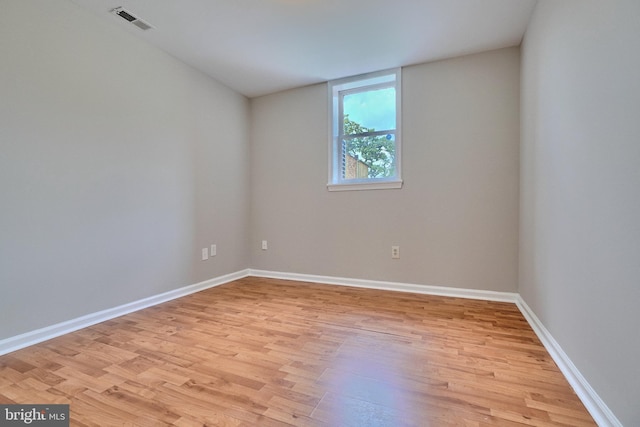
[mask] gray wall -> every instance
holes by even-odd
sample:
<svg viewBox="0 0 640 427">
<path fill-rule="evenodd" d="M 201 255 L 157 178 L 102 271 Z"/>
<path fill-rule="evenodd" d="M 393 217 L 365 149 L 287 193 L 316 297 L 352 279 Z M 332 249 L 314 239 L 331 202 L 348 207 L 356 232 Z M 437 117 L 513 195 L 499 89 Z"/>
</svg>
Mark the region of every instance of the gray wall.
<svg viewBox="0 0 640 427">
<path fill-rule="evenodd" d="M 585 377 L 625 426 L 640 426 L 640 309 L 640 112 L 640 2 L 633 0 L 603 2 L 595 0 L 540 1 L 525 36 L 523 48 L 522 83 L 522 108 L 520 293 Z"/>
<path fill-rule="evenodd" d="M 403 188 L 399 190 L 327 192 L 327 85 L 316 85 L 251 99 L 251 155 L 252 223 L 251 264 L 253 268 L 277 271 L 502 291 L 516 291 L 518 247 L 519 121 L 519 48 L 511 48 L 404 68 L 403 73 Z M 390 256 L 392 245 L 400 245 L 401 258 L 393 261 Z M 259 242 L 268 239 L 269 249 L 262 252 Z"/>
<path fill-rule="evenodd" d="M 640 344 L 637 338 L 640 265 L 640 119 L 640 40 L 638 33 L 640 2 L 540 1 L 526 35 L 523 50 L 521 101 L 519 50 L 513 48 L 404 68 L 404 187 L 400 190 L 328 193 L 327 188 L 327 85 L 317 85 L 249 100 L 68 2 L 4 0 L 0 22 L 0 339 L 253 266 L 258 269 L 503 291 L 518 290 L 598 393 L 626 426 L 640 424 L 637 398 L 640 394 Z M 200 248 L 217 243 L 219 256 L 200 262 Z M 390 245 L 401 245 L 401 260 L 390 260 Z M 269 251 L 260 250 L 261 239 L 269 240 Z"/>
<path fill-rule="evenodd" d="M 34 0 L 1 2 L 0 20 L 0 339 L 236 271 L 249 267 L 248 244 L 248 100 L 123 31 L 65 1 Z M 208 262 L 200 261 L 200 247 L 217 242 L 219 255 Z"/>
</svg>

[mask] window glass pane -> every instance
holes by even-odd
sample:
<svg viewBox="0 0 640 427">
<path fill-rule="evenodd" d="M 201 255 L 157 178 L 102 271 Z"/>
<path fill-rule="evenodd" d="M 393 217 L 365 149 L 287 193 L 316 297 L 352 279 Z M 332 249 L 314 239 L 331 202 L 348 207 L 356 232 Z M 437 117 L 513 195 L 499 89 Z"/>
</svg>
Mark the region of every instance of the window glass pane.
<svg viewBox="0 0 640 427">
<path fill-rule="evenodd" d="M 396 128 L 396 96 L 394 87 L 386 88 L 349 94 L 345 95 L 343 99 L 344 117 L 345 115 L 344 132 L 345 135 L 370 131 L 390 130 Z"/>
<path fill-rule="evenodd" d="M 381 178 L 395 176 L 395 133 L 392 132 L 386 135 L 362 137 L 344 138 L 342 146 L 342 179 L 350 179 Z"/>
</svg>

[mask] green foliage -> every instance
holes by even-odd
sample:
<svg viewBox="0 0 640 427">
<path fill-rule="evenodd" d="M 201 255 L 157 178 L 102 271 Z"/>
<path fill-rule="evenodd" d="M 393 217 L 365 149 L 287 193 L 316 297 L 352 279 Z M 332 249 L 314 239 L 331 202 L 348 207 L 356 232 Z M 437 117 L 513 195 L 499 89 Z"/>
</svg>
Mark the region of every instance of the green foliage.
<svg viewBox="0 0 640 427">
<path fill-rule="evenodd" d="M 369 178 L 379 178 L 393 176 L 395 172 L 395 143 L 394 139 L 389 139 L 384 135 L 379 136 L 363 136 L 345 140 L 345 145 L 346 153 L 367 165 Z M 344 121 L 344 135 L 355 135 L 370 132 L 375 132 L 375 129 L 365 128 L 358 123 L 351 120 L 345 114 Z"/>
</svg>

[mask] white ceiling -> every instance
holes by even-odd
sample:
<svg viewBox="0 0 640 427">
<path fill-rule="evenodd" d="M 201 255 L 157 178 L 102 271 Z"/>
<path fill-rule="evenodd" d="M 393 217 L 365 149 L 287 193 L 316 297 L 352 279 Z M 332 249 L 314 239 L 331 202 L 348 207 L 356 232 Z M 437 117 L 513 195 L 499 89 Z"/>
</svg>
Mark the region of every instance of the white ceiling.
<svg viewBox="0 0 640 427">
<path fill-rule="evenodd" d="M 71 0 L 75 3 L 88 9 L 247 96 L 254 97 L 287 89 L 353 75 L 494 49 L 519 45 L 536 0 Z M 152 30 L 144 31 L 109 12 L 120 6 L 154 26 Z"/>
</svg>

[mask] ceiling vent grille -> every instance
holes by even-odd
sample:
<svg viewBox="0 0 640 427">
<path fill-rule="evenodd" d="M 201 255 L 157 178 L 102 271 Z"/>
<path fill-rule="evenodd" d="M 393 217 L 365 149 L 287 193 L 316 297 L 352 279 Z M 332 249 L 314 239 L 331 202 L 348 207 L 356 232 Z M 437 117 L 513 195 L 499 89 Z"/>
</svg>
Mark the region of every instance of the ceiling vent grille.
<svg viewBox="0 0 640 427">
<path fill-rule="evenodd" d="M 148 23 L 138 18 L 133 14 L 122 7 L 118 7 L 111 10 L 112 13 L 119 16 L 125 20 L 143 30 L 147 30 L 155 28 Z"/>
</svg>

